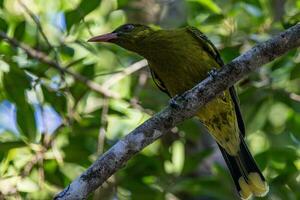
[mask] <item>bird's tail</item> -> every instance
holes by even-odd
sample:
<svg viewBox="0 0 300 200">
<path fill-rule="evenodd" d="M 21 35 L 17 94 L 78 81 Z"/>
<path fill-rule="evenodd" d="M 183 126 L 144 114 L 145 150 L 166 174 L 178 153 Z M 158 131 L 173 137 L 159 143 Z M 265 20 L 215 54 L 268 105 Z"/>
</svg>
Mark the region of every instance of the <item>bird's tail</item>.
<svg viewBox="0 0 300 200">
<path fill-rule="evenodd" d="M 240 149 L 237 156 L 230 156 L 219 144 L 219 147 L 225 160 L 235 184 L 241 199 L 250 199 L 252 195 L 260 197 L 264 196 L 268 193 L 269 187 L 263 175 L 257 165 L 254 159 L 249 151 L 243 138 L 241 137 Z"/>
</svg>

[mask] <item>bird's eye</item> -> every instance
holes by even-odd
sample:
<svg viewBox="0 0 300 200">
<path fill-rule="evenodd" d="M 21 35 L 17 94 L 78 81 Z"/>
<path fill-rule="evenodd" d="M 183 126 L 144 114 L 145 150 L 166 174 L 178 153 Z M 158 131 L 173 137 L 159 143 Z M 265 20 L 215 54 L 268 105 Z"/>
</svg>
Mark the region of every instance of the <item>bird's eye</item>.
<svg viewBox="0 0 300 200">
<path fill-rule="evenodd" d="M 130 31 L 134 29 L 134 25 L 130 24 L 128 24 L 123 27 L 123 31 L 129 32 Z"/>
</svg>

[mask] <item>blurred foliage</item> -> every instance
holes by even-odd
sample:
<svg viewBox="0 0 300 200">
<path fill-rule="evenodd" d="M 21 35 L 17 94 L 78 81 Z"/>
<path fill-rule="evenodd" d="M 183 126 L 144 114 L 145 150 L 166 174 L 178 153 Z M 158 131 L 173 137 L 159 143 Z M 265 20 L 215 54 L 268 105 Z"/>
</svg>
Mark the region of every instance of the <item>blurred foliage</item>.
<svg viewBox="0 0 300 200">
<path fill-rule="evenodd" d="M 13 47 L 0 39 L 0 129 L 0 199 L 49 199 L 68 184 L 114 143 L 167 104 L 168 98 L 155 87 L 146 68 L 140 70 L 115 82 L 107 88 L 120 94 L 122 99 L 108 99 L 91 90 L 87 86 L 33 58 L 28 57 L 21 49 Z M 51 46 L 49 47 L 36 23 L 18 0 L 0 0 L 0 30 L 39 51 L 45 52 L 52 59 L 74 72 L 79 73 L 102 85 L 122 74 L 122 70 L 142 58 L 113 45 L 104 45 L 89 44 L 84 42 L 93 35 L 108 32 L 125 22 L 135 22 L 159 25 L 163 27 L 196 26 L 209 36 L 220 51 L 225 62 L 228 62 L 254 45 L 299 22 L 300 8 L 300 0 L 249 0 L 245 1 L 209 0 L 74 0 L 47 1 L 39 0 L 22 0 L 39 22 Z M 142 200 L 166 199 L 170 200 L 183 199 L 237 199 L 231 179 L 216 146 L 203 127 L 197 120 L 189 120 L 173 130 L 165 137 L 151 145 L 132 159 L 128 164 L 92 195 L 89 199 L 133 199 Z M 247 140 L 256 159 L 270 183 L 270 194 L 265 199 L 276 199 L 293 200 L 300 199 L 300 63 L 300 49 L 292 51 L 261 68 L 239 83 L 238 90 L 247 129 Z"/>
</svg>

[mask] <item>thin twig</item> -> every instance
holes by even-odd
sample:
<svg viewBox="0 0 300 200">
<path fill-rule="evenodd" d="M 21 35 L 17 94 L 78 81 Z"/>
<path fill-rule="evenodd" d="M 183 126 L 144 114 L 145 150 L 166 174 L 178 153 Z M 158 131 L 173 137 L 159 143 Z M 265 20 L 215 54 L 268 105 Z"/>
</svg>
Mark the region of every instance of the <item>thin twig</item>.
<svg viewBox="0 0 300 200">
<path fill-rule="evenodd" d="M 140 75 L 139 73 L 138 85 L 135 87 L 134 92 L 134 96 L 137 97 L 140 93 L 144 87 L 147 82 L 149 75 L 148 71 L 144 70 L 145 71 L 141 71 Z"/>
<path fill-rule="evenodd" d="M 69 62 L 71 63 L 66 64 L 64 68 L 68 69 L 69 68 L 82 62 L 85 58 L 83 57 L 84 58 L 80 58 L 76 60 Z"/>
<path fill-rule="evenodd" d="M 298 102 L 300 102 L 300 95 L 295 93 L 290 93 L 289 97 L 294 100 Z"/>
<path fill-rule="evenodd" d="M 22 6 L 25 11 L 31 18 L 35 23 L 36 24 L 38 29 L 46 43 L 47 43 L 49 50 L 52 50 L 54 52 L 55 56 L 55 61 L 58 62 L 58 54 L 54 47 L 53 46 L 50 42 L 44 31 L 39 19 L 23 2 L 19 0 L 18 1 L 18 3 Z"/>
<path fill-rule="evenodd" d="M 88 195 L 101 185 L 113 174 L 124 166 L 134 155 L 165 134 L 173 127 L 185 120 L 195 115 L 199 110 L 203 106 L 239 80 L 261 66 L 271 61 L 292 49 L 300 46 L 300 23 L 267 41 L 257 45 L 242 55 L 236 58 L 228 64 L 221 68 L 214 76 L 210 76 L 190 90 L 179 96 L 172 99 L 176 102 L 177 106 L 169 106 L 145 122 L 130 133 L 124 138 L 119 141 L 90 166 L 86 171 L 77 178 L 66 188 L 55 197 L 56 200 L 79 199 L 86 199 Z"/>
<path fill-rule="evenodd" d="M 121 72 L 112 76 L 106 81 L 103 83 L 103 87 L 106 88 L 108 88 L 121 80 L 131 74 L 139 70 L 148 65 L 147 61 L 144 59 L 133 64 L 128 67 L 127 67 Z"/>
<path fill-rule="evenodd" d="M 104 97 L 103 102 L 101 116 L 100 127 L 98 137 L 98 145 L 97 150 L 98 156 L 102 155 L 104 150 L 105 139 L 107 126 L 107 118 L 109 107 L 109 99 L 105 98 Z"/>
<path fill-rule="evenodd" d="M 41 23 L 37 15 L 34 14 L 22 1 L 18 0 L 18 3 L 22 6 L 25 11 L 31 18 L 35 23 L 37 26 L 38 30 L 42 36 L 42 37 L 46 42 L 48 46 L 49 50 L 54 52 L 54 59 L 56 64 L 59 65 L 59 57 L 57 52 L 55 48 L 50 42 L 47 36 L 44 31 Z M 62 70 L 60 70 L 60 75 L 61 79 L 60 80 L 59 87 L 64 84 L 66 85 L 66 89 L 70 94 L 70 88 L 69 88 L 67 83 L 65 79 L 65 72 Z"/>
<path fill-rule="evenodd" d="M 6 40 L 6 42 L 16 47 L 18 47 L 25 51 L 25 53 L 29 56 L 38 60 L 41 62 L 46 64 L 53 68 L 54 68 L 67 74 L 72 76 L 74 79 L 79 81 L 83 83 L 92 90 L 96 92 L 100 93 L 107 97 L 116 98 L 120 98 L 119 95 L 111 91 L 110 91 L 97 83 L 92 81 L 85 77 L 79 74 L 73 72 L 61 66 L 57 63 L 55 62 L 44 53 L 40 51 L 38 51 L 30 47 L 25 44 L 20 42 L 15 39 L 8 36 L 2 31 L 0 31 L 0 38 L 2 38 Z"/>
<path fill-rule="evenodd" d="M 47 44 L 49 48 L 49 49 L 53 49 L 53 47 L 49 41 L 45 33 L 44 32 L 38 17 L 25 5 L 22 1 L 18 0 L 18 2 L 22 7 L 25 11 L 31 18 L 35 23 L 37 26 L 43 38 Z"/>
</svg>

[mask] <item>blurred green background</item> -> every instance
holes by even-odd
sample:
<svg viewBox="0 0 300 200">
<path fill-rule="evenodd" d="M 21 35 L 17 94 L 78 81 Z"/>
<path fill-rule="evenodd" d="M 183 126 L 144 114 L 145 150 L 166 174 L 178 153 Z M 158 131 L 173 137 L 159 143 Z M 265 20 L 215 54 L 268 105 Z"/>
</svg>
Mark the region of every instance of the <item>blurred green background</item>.
<svg viewBox="0 0 300 200">
<path fill-rule="evenodd" d="M 111 31 L 123 23 L 130 22 L 149 24 L 169 28 L 191 25 L 197 27 L 210 38 L 220 51 L 225 64 L 247 50 L 260 41 L 264 41 L 273 35 L 299 22 L 300 16 L 300 0 L 215 0 L 54 0 L 50 1 L 38 0 L 0 0 L 0 31 L 39 51 L 44 52 L 53 61 L 73 72 L 78 73 L 120 95 L 121 99 L 107 98 L 91 89 L 71 76 L 53 68 L 38 60 L 27 56 L 23 49 L 12 47 L 0 37 L 0 195 L 0 199 L 50 199 L 87 168 L 100 155 L 126 134 L 167 105 L 168 97 L 157 89 L 150 76 L 148 69 L 138 63 L 136 68 L 131 65 L 143 58 L 110 44 L 97 45 L 85 42 L 92 36 Z M 128 162 L 124 168 L 114 175 L 88 199 L 153 200 L 165 199 L 170 200 L 228 200 L 237 199 L 232 181 L 221 156 L 214 143 L 201 124 L 194 120 L 188 120 L 148 147 Z M 270 184 L 270 194 L 264 199 L 281 200 L 300 200 L 300 49 L 290 52 L 261 68 L 240 82 L 237 87 L 247 130 L 247 141 L 255 158 Z"/>
</svg>

